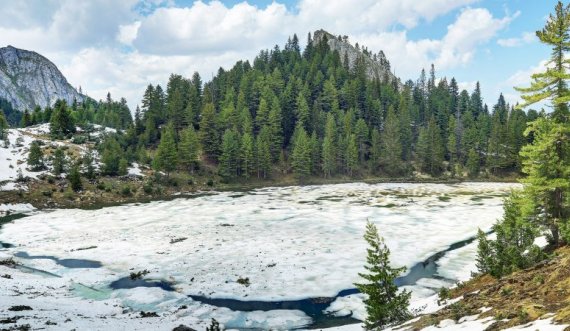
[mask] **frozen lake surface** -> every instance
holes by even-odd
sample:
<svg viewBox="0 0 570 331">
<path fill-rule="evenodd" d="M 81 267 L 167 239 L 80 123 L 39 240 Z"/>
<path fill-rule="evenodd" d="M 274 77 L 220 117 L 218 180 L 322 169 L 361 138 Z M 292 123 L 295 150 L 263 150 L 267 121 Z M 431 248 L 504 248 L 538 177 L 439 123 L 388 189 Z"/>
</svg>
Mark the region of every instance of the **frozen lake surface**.
<svg viewBox="0 0 570 331">
<path fill-rule="evenodd" d="M 362 238 L 367 219 L 376 224 L 391 250 L 393 265 L 411 267 L 447 249 L 453 244 L 473 237 L 479 228 L 487 231 L 502 213 L 502 197 L 518 185 L 497 183 L 426 184 L 367 184 L 349 184 L 259 189 L 247 192 L 227 192 L 141 204 L 133 204 L 93 210 L 68 209 L 42 212 L 5 224 L 0 230 L 0 241 L 14 245 L 1 251 L 0 256 L 13 256 L 24 265 L 60 276 L 57 280 L 41 278 L 35 273 L 16 281 L 21 287 L 55 282 L 62 286 L 45 302 L 46 306 L 55 302 L 74 302 L 89 302 L 98 314 L 106 317 L 106 321 L 81 321 L 82 325 L 95 329 L 109 325 L 111 316 L 120 328 L 135 329 L 145 325 L 188 325 L 201 326 L 213 317 L 231 328 L 299 328 L 313 323 L 313 318 L 300 310 L 283 309 L 242 312 L 194 301 L 189 296 L 239 301 L 272 302 L 292 301 L 324 297 L 333 298 L 341 291 L 353 288 L 365 261 L 366 243 Z M 468 278 L 474 267 L 476 242 L 438 256 L 436 273 L 406 286 L 413 291 L 413 300 L 418 305 L 441 287 Z M 337 299 L 325 308 L 330 315 L 363 318 L 362 296 L 357 293 Z M 140 286 L 111 287 L 132 272 L 148 270 Z M 143 310 L 159 312 L 161 322 L 146 317 L 129 326 L 127 312 Z M 0 291 L 0 311 L 24 299 L 8 295 L 10 290 L 2 287 Z M 62 261 L 82 261 L 100 262 L 100 268 L 66 267 Z M 145 286 L 149 281 L 166 286 Z M 36 298 L 36 305 L 43 303 Z"/>
</svg>

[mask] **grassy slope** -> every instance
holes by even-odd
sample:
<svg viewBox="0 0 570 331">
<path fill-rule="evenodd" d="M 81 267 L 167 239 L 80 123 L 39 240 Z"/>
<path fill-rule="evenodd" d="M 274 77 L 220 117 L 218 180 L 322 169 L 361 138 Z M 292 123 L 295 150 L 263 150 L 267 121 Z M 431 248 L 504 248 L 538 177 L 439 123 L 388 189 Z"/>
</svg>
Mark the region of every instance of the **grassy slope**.
<svg viewBox="0 0 570 331">
<path fill-rule="evenodd" d="M 484 307 L 492 309 L 480 315 L 479 319 L 492 316 L 497 321 L 488 328 L 488 330 L 499 330 L 527 323 L 538 319 L 550 313 L 555 314 L 554 321 L 560 324 L 570 324 L 570 247 L 563 247 L 554 251 L 551 258 L 532 268 L 520 271 L 498 280 L 488 275 L 478 276 L 468 282 L 461 284 L 450 292 L 449 298 L 465 297 L 463 299 L 433 314 L 423 316 L 417 321 L 411 324 L 414 329 L 419 329 L 431 325 L 436 325 L 443 320 L 451 319 L 456 321 L 462 317 L 480 314 L 480 308 Z M 570 330 L 569 326 L 566 330 Z"/>
</svg>

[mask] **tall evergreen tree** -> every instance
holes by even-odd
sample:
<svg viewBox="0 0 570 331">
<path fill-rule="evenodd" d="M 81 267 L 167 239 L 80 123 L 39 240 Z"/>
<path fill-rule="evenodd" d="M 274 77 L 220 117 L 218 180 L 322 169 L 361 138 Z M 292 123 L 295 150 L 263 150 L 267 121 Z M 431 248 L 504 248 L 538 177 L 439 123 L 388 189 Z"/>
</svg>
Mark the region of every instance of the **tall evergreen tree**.
<svg viewBox="0 0 570 331">
<path fill-rule="evenodd" d="M 52 138 L 58 139 L 62 139 L 66 137 L 70 134 L 75 132 L 76 130 L 75 124 L 64 100 L 57 100 L 54 106 L 54 110 L 51 116 L 50 123 L 50 134 Z"/>
<path fill-rule="evenodd" d="M 43 155 L 40 145 L 38 141 L 34 140 L 31 144 L 27 160 L 27 163 L 30 168 L 31 171 L 38 171 L 44 169 L 45 167 Z"/>
<path fill-rule="evenodd" d="M 295 174 L 298 178 L 303 179 L 309 176 L 311 172 L 311 146 L 310 141 L 304 128 L 300 126 L 297 126 L 298 134 L 294 142 L 292 154 L 292 164 L 293 170 Z"/>
<path fill-rule="evenodd" d="M 238 177 L 239 165 L 239 156 L 240 148 L 239 144 L 240 140 L 239 134 L 233 129 L 226 129 L 222 138 L 222 149 L 221 154 L 219 160 L 219 172 L 222 177 L 226 179 L 232 179 Z"/>
<path fill-rule="evenodd" d="M 178 146 L 178 157 L 179 165 L 188 171 L 193 172 L 199 161 L 199 142 L 198 137 L 192 125 L 182 130 L 180 136 L 180 140 Z"/>
<path fill-rule="evenodd" d="M 390 265 L 390 251 L 379 234 L 376 226 L 372 223 L 368 221 L 364 237 L 370 247 L 367 250 L 367 264 L 364 266 L 368 273 L 359 273 L 359 276 L 367 282 L 354 284 L 360 291 L 368 296 L 364 301 L 366 306 L 367 316 L 363 327 L 368 330 L 376 330 L 391 324 L 402 322 L 410 318 L 411 314 L 407 311 L 411 293 L 405 290 L 400 292 L 394 282 L 397 277 L 405 271 L 406 267 L 394 268 Z"/>
<path fill-rule="evenodd" d="M 200 123 L 200 129 L 199 134 L 201 145 L 206 156 L 213 160 L 216 160 L 219 152 L 219 138 L 216 118 L 216 114 L 214 106 L 212 103 L 208 103 L 203 107 Z"/>
<path fill-rule="evenodd" d="M 155 170 L 162 171 L 166 172 L 168 178 L 172 171 L 176 169 L 178 161 L 177 151 L 175 139 L 175 132 L 173 124 L 169 124 L 164 130 L 161 136 L 160 142 L 156 151 L 155 156 L 153 160 L 153 167 Z"/>
<path fill-rule="evenodd" d="M 322 165 L 325 178 L 331 177 L 335 173 L 336 169 L 336 155 L 337 153 L 335 136 L 336 138 L 336 124 L 333 115 L 329 113 L 327 116 L 327 119 L 325 131 L 325 136 L 323 141 L 322 154 Z"/>
<path fill-rule="evenodd" d="M 245 132 L 242 136 L 241 140 L 239 157 L 240 161 L 240 167 L 242 176 L 246 178 L 250 178 L 250 176 L 254 174 L 255 170 L 255 151 L 254 140 L 249 132 Z"/>
<path fill-rule="evenodd" d="M 390 106 L 388 112 L 384 129 L 381 136 L 382 148 L 381 158 L 384 170 L 391 175 L 399 175 L 403 174 L 403 163 L 401 158 L 402 154 L 402 147 L 400 137 L 400 131 L 399 122 L 392 106 Z"/>
</svg>

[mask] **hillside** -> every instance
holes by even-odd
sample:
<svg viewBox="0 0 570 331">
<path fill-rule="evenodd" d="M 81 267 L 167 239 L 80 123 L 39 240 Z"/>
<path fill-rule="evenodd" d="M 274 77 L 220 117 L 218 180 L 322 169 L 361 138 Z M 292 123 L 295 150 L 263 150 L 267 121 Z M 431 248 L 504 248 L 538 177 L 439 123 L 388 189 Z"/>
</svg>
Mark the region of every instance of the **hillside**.
<svg viewBox="0 0 570 331">
<path fill-rule="evenodd" d="M 85 96 L 76 91 L 68 82 L 61 72 L 53 63 L 43 56 L 35 52 L 15 48 L 11 46 L 0 48 L 0 98 L 4 99 L 11 103 L 12 107 L 17 110 L 22 111 L 27 110 L 32 111 L 36 107 L 44 108 L 53 105 L 57 99 L 64 99 L 68 104 L 72 104 L 74 100 L 80 102 L 84 100 Z"/>
</svg>

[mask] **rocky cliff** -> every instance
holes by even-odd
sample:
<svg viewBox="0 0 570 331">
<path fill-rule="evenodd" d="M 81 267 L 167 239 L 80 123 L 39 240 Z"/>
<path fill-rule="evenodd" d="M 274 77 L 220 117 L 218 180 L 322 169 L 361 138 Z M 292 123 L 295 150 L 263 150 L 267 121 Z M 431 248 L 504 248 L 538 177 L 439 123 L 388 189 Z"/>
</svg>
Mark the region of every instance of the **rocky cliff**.
<svg viewBox="0 0 570 331">
<path fill-rule="evenodd" d="M 35 106 L 45 107 L 53 105 L 57 99 L 65 99 L 70 105 L 74 99 L 81 102 L 85 97 L 74 89 L 54 64 L 46 58 L 35 52 L 23 50 L 9 46 L 0 49 L 0 97 L 10 101 L 14 109 L 22 111 L 26 109 L 33 110 Z"/>
<path fill-rule="evenodd" d="M 346 36 L 335 36 L 328 32 L 321 29 L 314 32 L 313 37 L 313 44 L 316 45 L 326 38 L 327 43 L 331 50 L 339 52 L 341 60 L 344 61 L 348 59 L 350 69 L 353 69 L 359 58 L 364 61 L 368 78 L 373 79 L 377 78 L 383 81 L 398 82 L 398 80 L 391 71 L 389 62 L 381 51 L 377 54 L 373 54 L 364 48 L 356 47 L 351 44 Z"/>
</svg>

